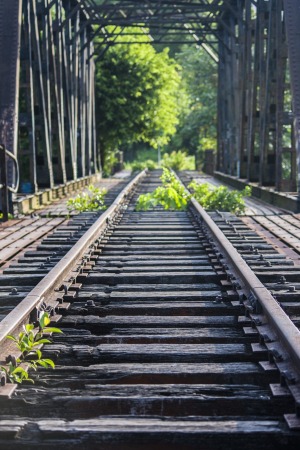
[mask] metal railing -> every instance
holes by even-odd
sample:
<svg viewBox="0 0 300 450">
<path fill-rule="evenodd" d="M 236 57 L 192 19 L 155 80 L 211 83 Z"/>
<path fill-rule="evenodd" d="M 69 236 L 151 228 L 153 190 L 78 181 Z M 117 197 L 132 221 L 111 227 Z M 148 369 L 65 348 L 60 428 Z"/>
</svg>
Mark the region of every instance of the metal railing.
<svg viewBox="0 0 300 450">
<path fill-rule="evenodd" d="M 7 221 L 9 213 L 12 212 L 13 207 L 12 204 L 12 193 L 17 193 L 19 185 L 19 167 L 17 159 L 14 154 L 9 151 L 2 145 L 0 145 L 0 215 L 1 213 L 0 220 Z M 15 168 L 15 183 L 11 186 L 8 185 L 7 168 L 7 161 L 8 159 L 12 160 Z"/>
</svg>

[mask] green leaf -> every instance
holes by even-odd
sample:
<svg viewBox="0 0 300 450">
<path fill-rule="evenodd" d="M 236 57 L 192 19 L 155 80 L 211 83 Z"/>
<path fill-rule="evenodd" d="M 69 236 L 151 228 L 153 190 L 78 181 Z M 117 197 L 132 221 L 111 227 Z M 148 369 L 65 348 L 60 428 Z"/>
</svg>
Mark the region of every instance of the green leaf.
<svg viewBox="0 0 300 450">
<path fill-rule="evenodd" d="M 45 334 L 46 333 L 63 333 L 61 329 L 53 327 L 48 327 L 43 330 Z"/>
<path fill-rule="evenodd" d="M 43 359 L 43 363 L 44 362 L 46 363 L 54 369 L 55 367 L 55 362 L 54 364 L 53 360 L 49 359 Z"/>
<path fill-rule="evenodd" d="M 7 339 L 9 339 L 15 342 L 19 342 L 18 341 L 14 336 L 8 335 L 7 334 Z"/>
<path fill-rule="evenodd" d="M 47 312 L 43 312 L 39 320 L 39 324 L 41 329 L 45 329 L 43 328 L 48 325 L 51 321 L 49 317 L 49 314 Z"/>
<path fill-rule="evenodd" d="M 24 328 L 26 332 L 27 333 L 28 333 L 34 329 L 34 325 L 32 324 L 26 324 L 24 327 Z"/>
<path fill-rule="evenodd" d="M 33 347 L 36 346 L 38 346 L 44 344 L 48 344 L 52 342 L 48 339 L 43 338 L 41 339 L 37 340 L 39 341 L 34 342 Z"/>
</svg>

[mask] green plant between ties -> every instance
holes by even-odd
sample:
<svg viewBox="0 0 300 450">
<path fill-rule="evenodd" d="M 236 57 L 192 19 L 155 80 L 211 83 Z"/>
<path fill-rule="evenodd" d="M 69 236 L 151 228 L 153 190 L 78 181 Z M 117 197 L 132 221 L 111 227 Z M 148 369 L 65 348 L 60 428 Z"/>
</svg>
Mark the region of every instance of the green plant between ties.
<svg viewBox="0 0 300 450">
<path fill-rule="evenodd" d="M 251 196 L 251 186 L 246 186 L 242 191 L 234 190 L 230 190 L 225 186 L 216 187 L 211 185 L 208 183 L 197 183 L 196 181 L 192 181 L 189 185 L 189 189 L 192 189 L 194 198 L 199 202 L 204 209 L 209 210 L 227 211 L 232 212 L 236 214 L 244 214 L 246 206 L 245 204 L 244 197 L 248 197 Z"/>
<path fill-rule="evenodd" d="M 40 317 L 39 322 L 39 329 L 36 333 L 35 325 L 31 324 L 23 325 L 23 331 L 21 331 L 17 337 L 10 335 L 6 337 L 15 343 L 16 349 L 22 354 L 17 358 L 11 358 L 7 367 L 1 366 L 0 368 L 6 375 L 8 381 L 12 383 L 16 383 L 20 384 L 24 381 L 28 381 L 34 383 L 33 379 L 29 378 L 29 374 L 24 366 L 26 366 L 30 369 L 36 370 L 40 366 L 46 368 L 55 368 L 55 363 L 50 358 L 42 358 L 41 346 L 53 342 L 48 338 L 43 337 L 51 333 L 62 333 L 62 331 L 58 328 L 48 326 L 51 321 L 47 312 L 43 312 Z"/>
<path fill-rule="evenodd" d="M 106 205 L 104 203 L 105 195 L 107 194 L 107 190 L 104 188 L 98 188 L 91 184 L 88 187 L 88 192 L 84 192 L 79 194 L 74 198 L 69 199 L 67 202 L 67 208 L 71 211 L 75 210 L 80 212 L 95 211 L 106 209 Z"/>
<path fill-rule="evenodd" d="M 163 173 L 160 178 L 162 182 L 162 186 L 159 186 L 151 193 L 144 194 L 140 195 L 137 201 L 136 208 L 137 211 L 145 211 L 149 209 L 153 208 L 159 205 L 163 206 L 165 210 L 186 210 L 191 196 L 185 188 L 172 172 L 168 168 L 163 168 Z"/>
<path fill-rule="evenodd" d="M 251 195 L 251 187 L 247 186 L 242 191 L 230 190 L 226 186 L 215 187 L 207 183 L 199 183 L 192 181 L 187 188 L 192 189 L 193 194 L 189 193 L 171 170 L 163 167 L 163 173 L 161 177 L 162 185 L 158 187 L 151 193 L 143 194 L 139 196 L 136 206 L 136 211 L 146 211 L 159 205 L 163 206 L 165 210 L 186 210 L 192 195 L 201 205 L 204 209 L 211 210 L 228 211 L 237 214 L 244 214 L 246 206 L 243 198 Z"/>
</svg>

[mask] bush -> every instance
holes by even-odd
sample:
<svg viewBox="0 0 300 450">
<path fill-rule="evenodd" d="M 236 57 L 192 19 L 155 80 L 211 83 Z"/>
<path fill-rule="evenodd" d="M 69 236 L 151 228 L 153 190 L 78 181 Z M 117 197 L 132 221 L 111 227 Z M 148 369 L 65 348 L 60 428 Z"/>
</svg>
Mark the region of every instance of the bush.
<svg viewBox="0 0 300 450">
<path fill-rule="evenodd" d="M 188 156 L 186 152 L 180 151 L 174 151 L 170 154 L 166 153 L 163 156 L 162 162 L 162 166 L 165 167 L 175 170 L 195 170 L 195 158 L 192 156 Z"/>
<path fill-rule="evenodd" d="M 246 205 L 245 204 L 244 197 L 248 197 L 251 196 L 251 187 L 246 186 L 244 190 L 240 191 L 234 190 L 229 190 L 226 186 L 214 187 L 208 183 L 204 183 L 200 184 L 194 181 L 189 184 L 189 189 L 192 189 L 194 198 L 199 202 L 204 209 L 211 210 L 215 210 L 232 212 L 236 214 L 240 214 L 245 212 Z"/>
<path fill-rule="evenodd" d="M 162 205 L 165 210 L 185 210 L 187 207 L 191 196 L 187 192 L 184 187 L 181 183 L 169 169 L 163 167 L 163 173 L 161 177 L 162 185 L 158 187 L 151 193 L 144 194 L 140 195 L 137 201 L 136 210 L 139 211 L 145 211 L 154 207 L 158 205 Z"/>
<path fill-rule="evenodd" d="M 80 211 L 78 212 L 95 211 L 105 209 L 104 200 L 107 190 L 98 188 L 92 185 L 89 185 L 87 194 L 86 192 L 79 194 L 74 198 L 69 199 L 67 202 L 67 208 L 72 211 L 73 210 Z"/>
<path fill-rule="evenodd" d="M 133 171 L 143 170 L 146 168 L 151 171 L 151 170 L 155 170 L 157 167 L 157 163 L 155 163 L 155 161 L 149 159 L 145 161 L 134 161 L 127 166 Z"/>
</svg>

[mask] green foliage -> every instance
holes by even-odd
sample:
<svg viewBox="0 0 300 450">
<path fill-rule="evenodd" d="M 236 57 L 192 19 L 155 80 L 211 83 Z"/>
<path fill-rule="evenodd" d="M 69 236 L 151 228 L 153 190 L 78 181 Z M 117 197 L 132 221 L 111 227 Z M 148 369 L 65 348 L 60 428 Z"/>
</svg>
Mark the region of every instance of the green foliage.
<svg viewBox="0 0 300 450">
<path fill-rule="evenodd" d="M 191 196 L 187 192 L 184 187 L 181 183 L 169 169 L 163 167 L 163 173 L 161 177 L 162 185 L 158 187 L 151 193 L 144 194 L 140 195 L 137 201 L 136 210 L 139 211 L 145 211 L 149 209 L 153 208 L 158 205 L 162 205 L 165 210 L 185 210 L 187 207 Z"/>
<path fill-rule="evenodd" d="M 175 61 L 169 57 L 167 48 L 159 53 L 154 49 L 147 34 L 141 36 L 139 28 L 125 28 L 115 40 L 103 57 L 96 64 L 96 118 L 101 151 L 103 160 L 108 153 L 116 148 L 136 142 L 145 142 L 156 148 L 167 143 L 176 130 L 179 112 L 177 100 L 180 82 L 179 67 Z M 97 38 L 100 45 L 102 38 Z M 118 30 L 113 30 L 116 35 Z M 125 44 L 131 41 L 130 45 Z"/>
<path fill-rule="evenodd" d="M 193 156 L 188 156 L 187 153 L 179 150 L 178 152 L 174 151 L 169 154 L 165 153 L 163 156 L 162 162 L 162 166 L 173 169 L 174 170 L 195 170 L 195 160 Z"/>
<path fill-rule="evenodd" d="M 118 160 L 116 156 L 115 157 L 116 151 L 117 150 L 112 150 L 108 149 L 107 151 L 105 160 L 103 162 L 103 172 L 102 172 L 104 177 L 108 177 L 112 174 L 114 170 L 114 166 L 117 164 Z"/>
<path fill-rule="evenodd" d="M 10 220 L 14 218 L 14 216 L 10 213 L 8 213 L 8 219 Z M 1 211 L 0 213 L 0 219 L 4 218 L 3 217 L 3 213 Z"/>
<path fill-rule="evenodd" d="M 105 209 L 104 200 L 107 190 L 103 188 L 98 188 L 93 185 L 89 185 L 88 192 L 84 192 L 79 194 L 74 198 L 69 199 L 67 202 L 67 208 L 70 210 L 74 210 L 82 212 L 89 211 L 95 211 Z"/>
<path fill-rule="evenodd" d="M 181 76 L 182 76 L 181 92 L 186 92 L 186 98 L 182 105 L 179 125 L 176 133 L 172 138 L 169 145 L 170 148 L 187 150 L 191 154 L 201 153 L 207 149 L 216 149 L 217 137 L 217 65 L 205 51 L 204 49 L 197 46 L 190 46 L 184 45 L 179 53 L 176 54 L 176 59 L 182 68 Z"/>
<path fill-rule="evenodd" d="M 247 197 L 251 195 L 251 187 L 246 186 L 244 190 L 240 191 L 234 190 L 229 190 L 226 186 L 214 187 L 208 183 L 204 183 L 200 184 L 194 181 L 189 184 L 189 188 L 193 190 L 193 195 L 196 200 L 206 209 L 210 210 L 229 211 L 238 214 L 244 213 L 245 207 L 244 197 Z"/>
<path fill-rule="evenodd" d="M 54 333 L 63 333 L 59 328 L 49 327 L 48 326 L 50 322 L 49 316 L 47 312 L 43 312 L 39 320 L 39 329 L 37 333 L 33 324 L 28 324 L 23 326 L 23 331 L 19 333 L 18 337 L 8 335 L 7 338 L 13 341 L 16 347 L 21 354 L 21 356 L 10 361 L 7 367 L 1 366 L 1 370 L 5 372 L 8 380 L 13 383 L 21 383 L 25 380 L 34 383 L 33 379 L 29 378 L 28 370 L 25 370 L 24 365 L 26 365 L 33 370 L 37 370 L 38 366 L 41 366 L 45 368 L 55 368 L 54 360 L 42 358 L 42 352 L 39 348 L 44 344 L 51 343 L 51 339 L 43 337 L 45 334 Z"/>
<path fill-rule="evenodd" d="M 128 167 L 131 168 L 132 171 L 144 170 L 146 167 L 149 171 L 157 169 L 158 166 L 156 162 L 152 160 L 148 159 L 148 160 L 141 162 L 143 161 L 133 161 L 132 163 L 128 164 Z"/>
</svg>

